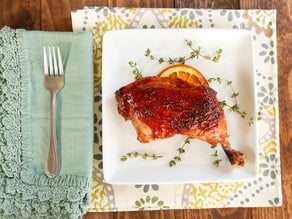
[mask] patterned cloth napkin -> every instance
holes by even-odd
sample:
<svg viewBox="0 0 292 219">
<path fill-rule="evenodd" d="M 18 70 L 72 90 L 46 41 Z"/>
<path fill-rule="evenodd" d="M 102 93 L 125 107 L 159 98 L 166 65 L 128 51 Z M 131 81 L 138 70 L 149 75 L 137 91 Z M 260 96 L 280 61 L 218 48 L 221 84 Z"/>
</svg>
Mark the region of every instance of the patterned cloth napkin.
<svg viewBox="0 0 292 219">
<path fill-rule="evenodd" d="M 86 7 L 71 13 L 73 30 L 77 32 L 84 31 L 91 31 L 94 35 L 95 91 L 95 141 L 93 174 L 92 201 L 90 211 L 120 211 L 161 209 L 243 207 L 278 206 L 282 205 L 280 162 L 278 103 L 277 72 L 276 27 L 276 10 L 240 10 L 182 9 L 126 8 L 98 7 Z M 254 42 L 257 106 L 257 111 L 261 113 L 262 119 L 257 122 L 259 149 L 258 147 L 258 176 L 254 180 L 219 183 L 205 183 L 176 185 L 172 184 L 164 185 L 153 184 L 135 185 L 113 185 L 105 183 L 103 179 L 101 129 L 101 92 L 99 88 L 99 84 L 101 77 L 101 67 L 102 37 L 105 32 L 111 30 L 126 29 L 128 28 L 213 28 L 246 29 L 251 31 Z"/>
<path fill-rule="evenodd" d="M 79 218 L 86 212 L 90 201 L 92 171 L 93 121 L 93 76 L 92 53 L 92 33 L 69 33 L 16 30 L 5 27 L 0 30 L 0 171 L 0 217 L 23 218 Z M 65 86 L 57 96 L 57 120 L 58 140 L 60 148 L 61 162 L 61 170 L 59 175 L 52 180 L 45 175 L 45 164 L 48 147 L 50 114 L 49 109 L 49 94 L 44 85 L 43 62 L 43 46 L 60 46 L 65 72 Z"/>
</svg>

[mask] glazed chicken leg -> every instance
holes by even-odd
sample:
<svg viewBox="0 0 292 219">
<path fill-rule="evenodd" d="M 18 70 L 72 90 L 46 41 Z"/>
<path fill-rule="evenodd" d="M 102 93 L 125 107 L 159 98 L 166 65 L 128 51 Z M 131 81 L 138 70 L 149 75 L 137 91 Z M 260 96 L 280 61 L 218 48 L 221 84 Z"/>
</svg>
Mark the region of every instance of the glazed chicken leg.
<svg viewBox="0 0 292 219">
<path fill-rule="evenodd" d="M 145 143 L 158 139 L 168 138 L 176 134 L 181 134 L 196 138 L 207 142 L 213 145 L 221 144 L 232 165 L 240 167 L 244 165 L 245 159 L 242 153 L 231 148 L 228 138 L 227 127 L 224 112 L 219 102 L 216 97 L 216 93 L 212 88 L 199 85 L 195 86 L 177 78 L 161 77 L 144 77 L 117 90 L 115 94 L 118 106 L 118 111 L 125 120 L 131 120 L 137 132 L 137 138 L 140 142 Z"/>
</svg>

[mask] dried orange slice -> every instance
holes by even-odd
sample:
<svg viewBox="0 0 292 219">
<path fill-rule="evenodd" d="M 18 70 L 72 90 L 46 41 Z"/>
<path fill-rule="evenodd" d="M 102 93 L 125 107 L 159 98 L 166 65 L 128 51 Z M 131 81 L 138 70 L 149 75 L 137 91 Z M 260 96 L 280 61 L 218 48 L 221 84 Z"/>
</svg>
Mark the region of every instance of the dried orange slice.
<svg viewBox="0 0 292 219">
<path fill-rule="evenodd" d="M 189 83 L 194 84 L 200 84 L 205 86 L 209 86 L 207 79 L 204 77 L 202 73 L 195 68 L 191 66 L 184 64 L 175 64 L 164 69 L 157 75 L 160 77 L 170 77 L 179 78 Z"/>
</svg>

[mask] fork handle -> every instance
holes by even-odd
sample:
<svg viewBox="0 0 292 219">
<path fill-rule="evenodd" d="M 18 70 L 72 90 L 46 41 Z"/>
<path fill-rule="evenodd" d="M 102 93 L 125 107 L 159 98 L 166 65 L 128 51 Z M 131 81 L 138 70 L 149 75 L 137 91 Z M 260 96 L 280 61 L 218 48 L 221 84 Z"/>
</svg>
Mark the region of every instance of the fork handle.
<svg viewBox="0 0 292 219">
<path fill-rule="evenodd" d="M 60 163 L 58 153 L 58 147 L 56 137 L 56 94 L 55 92 L 51 92 L 50 99 L 50 131 L 49 148 L 48 152 L 46 169 L 46 173 L 48 177 L 53 178 L 57 176 L 59 172 Z"/>
</svg>

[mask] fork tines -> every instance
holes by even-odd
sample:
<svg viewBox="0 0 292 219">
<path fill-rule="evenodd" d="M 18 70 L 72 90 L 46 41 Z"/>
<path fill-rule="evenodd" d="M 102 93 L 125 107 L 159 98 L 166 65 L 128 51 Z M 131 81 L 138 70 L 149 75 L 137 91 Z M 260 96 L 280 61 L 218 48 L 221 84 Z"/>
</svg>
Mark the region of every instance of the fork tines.
<svg viewBox="0 0 292 219">
<path fill-rule="evenodd" d="M 47 76 L 61 76 L 64 74 L 63 70 L 63 66 L 60 52 L 60 48 L 58 47 L 54 48 L 56 47 L 43 47 L 44 59 L 44 74 Z M 56 56 L 56 52 L 55 50 L 57 50 L 57 54 Z"/>
</svg>

